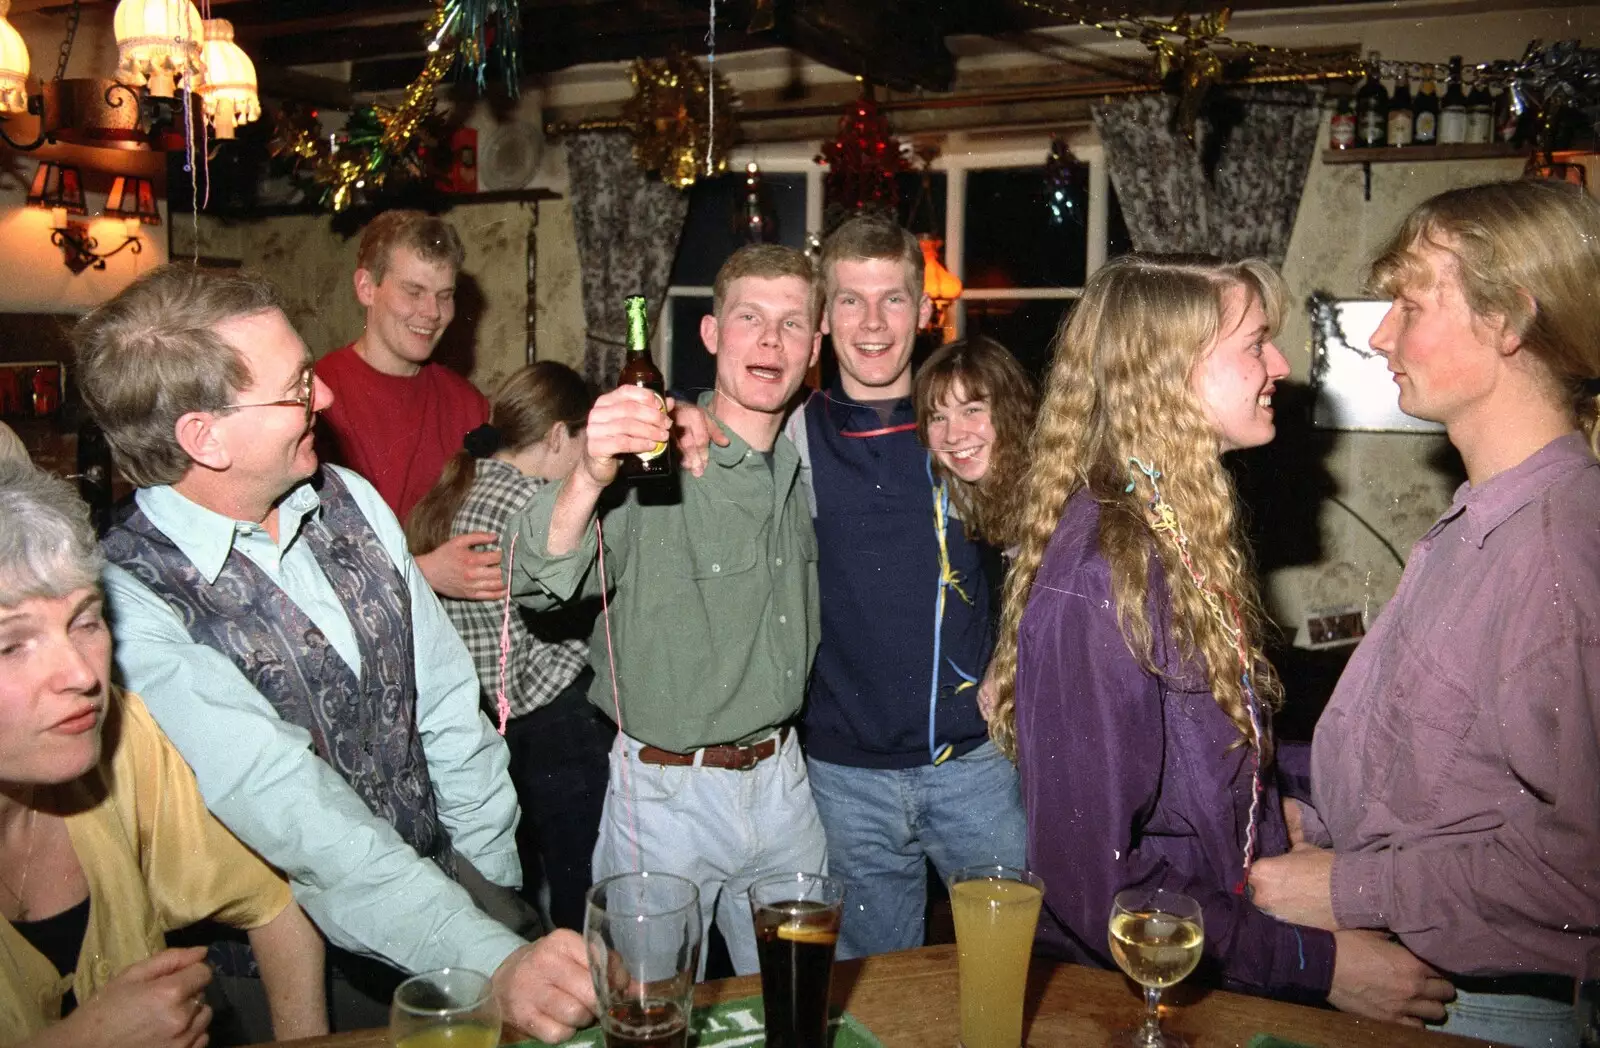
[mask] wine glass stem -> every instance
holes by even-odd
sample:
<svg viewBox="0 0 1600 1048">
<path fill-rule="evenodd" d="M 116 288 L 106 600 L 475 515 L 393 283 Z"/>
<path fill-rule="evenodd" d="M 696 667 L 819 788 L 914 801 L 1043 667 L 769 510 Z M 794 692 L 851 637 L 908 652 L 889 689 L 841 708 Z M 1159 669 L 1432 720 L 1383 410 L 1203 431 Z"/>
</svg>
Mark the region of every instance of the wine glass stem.
<svg viewBox="0 0 1600 1048">
<path fill-rule="evenodd" d="M 1146 1009 L 1145 1019 L 1139 1038 L 1141 1044 L 1159 1048 L 1164 1042 L 1160 1031 L 1159 1006 L 1162 991 L 1160 987 L 1145 986 L 1144 990 Z"/>
</svg>

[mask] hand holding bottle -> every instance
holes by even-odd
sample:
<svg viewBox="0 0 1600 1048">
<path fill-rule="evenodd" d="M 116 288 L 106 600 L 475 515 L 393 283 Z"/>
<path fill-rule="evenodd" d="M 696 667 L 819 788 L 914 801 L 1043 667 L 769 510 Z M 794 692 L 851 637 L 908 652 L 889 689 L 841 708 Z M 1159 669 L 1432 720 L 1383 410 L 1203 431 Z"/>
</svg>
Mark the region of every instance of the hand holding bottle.
<svg viewBox="0 0 1600 1048">
<path fill-rule="evenodd" d="M 589 414 L 585 432 L 585 454 L 582 462 L 584 476 L 603 488 L 616 478 L 619 464 L 618 456 L 648 452 L 670 439 L 672 400 L 644 387 L 625 384 L 597 398 Z"/>
</svg>

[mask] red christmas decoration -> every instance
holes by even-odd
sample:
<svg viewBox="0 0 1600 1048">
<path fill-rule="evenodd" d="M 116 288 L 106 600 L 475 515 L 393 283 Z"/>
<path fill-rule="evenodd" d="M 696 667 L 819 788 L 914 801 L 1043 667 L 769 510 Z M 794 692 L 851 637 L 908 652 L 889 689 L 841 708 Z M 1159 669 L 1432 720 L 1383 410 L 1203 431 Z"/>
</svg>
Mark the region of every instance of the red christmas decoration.
<svg viewBox="0 0 1600 1048">
<path fill-rule="evenodd" d="M 894 175 L 907 168 L 898 142 L 890 133 L 888 122 L 869 95 L 865 94 L 844 111 L 834 142 L 825 144 L 816 160 L 828 168 L 824 181 L 825 209 L 831 213 L 842 212 L 846 215 L 867 209 L 882 210 L 893 215 L 898 204 L 898 191 Z"/>
</svg>

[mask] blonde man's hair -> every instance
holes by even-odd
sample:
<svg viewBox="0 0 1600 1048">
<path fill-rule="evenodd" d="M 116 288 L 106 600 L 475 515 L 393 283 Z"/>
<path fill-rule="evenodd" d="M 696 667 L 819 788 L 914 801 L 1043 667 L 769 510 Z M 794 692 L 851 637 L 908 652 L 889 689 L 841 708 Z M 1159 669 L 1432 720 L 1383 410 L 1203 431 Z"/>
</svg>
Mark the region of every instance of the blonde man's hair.
<svg viewBox="0 0 1600 1048">
<path fill-rule="evenodd" d="M 822 300 L 822 292 L 812 260 L 802 252 L 790 247 L 768 244 L 752 244 L 739 248 L 723 264 L 716 275 L 713 287 L 713 314 L 719 318 L 729 289 L 735 280 L 746 277 L 767 278 L 797 277 L 808 284 L 808 300 L 809 318 L 814 328 L 819 320 Z"/>
<path fill-rule="evenodd" d="M 1403 289 L 1426 290 L 1444 275 L 1432 272 L 1418 250 L 1431 245 L 1452 255 L 1467 305 L 1480 320 L 1499 318 L 1546 371 L 1564 400 L 1570 403 L 1596 454 L 1600 456 L 1600 403 L 1585 384 L 1600 375 L 1600 203 L 1565 183 L 1523 180 L 1467 187 L 1439 194 L 1416 207 L 1372 265 L 1369 284 L 1392 298 Z"/>
<path fill-rule="evenodd" d="M 80 320 L 73 331 L 79 384 L 86 406 L 104 431 L 125 476 L 140 488 L 177 482 L 192 461 L 176 440 L 176 421 L 188 412 L 223 409 L 252 378 L 238 351 L 214 331 L 222 321 L 283 309 L 279 292 L 268 280 L 244 271 L 214 271 L 181 264 L 167 264 L 150 271 Z"/>
<path fill-rule="evenodd" d="M 909 289 L 918 300 L 923 292 L 925 262 L 917 238 L 893 221 L 877 215 L 861 215 L 845 221 L 825 240 L 821 253 L 821 271 L 825 295 L 831 295 L 836 288 L 835 277 L 837 263 L 843 261 L 887 260 L 900 262 L 906 267 Z"/>
<path fill-rule="evenodd" d="M 464 260 L 464 247 L 456 230 L 445 220 L 418 210 L 389 210 L 376 215 L 364 229 L 358 249 L 356 267 L 370 272 L 375 282 L 383 282 L 395 248 L 407 247 L 428 263 L 447 266 L 458 273 Z"/>
<path fill-rule="evenodd" d="M 1007 579 L 1001 633 L 992 666 L 999 692 L 990 732 L 1000 749 L 1015 757 L 1017 633 L 1047 546 L 1070 497 L 1083 490 L 1100 503 L 1099 547 L 1109 564 L 1119 628 L 1129 649 L 1148 672 L 1177 676 L 1188 666 L 1203 670 L 1215 700 L 1249 745 L 1256 742 L 1240 677 L 1239 653 L 1233 637 L 1214 615 L 1172 542 L 1152 531 L 1150 516 L 1151 481 L 1129 463 L 1134 456 L 1160 470 L 1161 493 L 1187 534 L 1191 564 L 1218 595 L 1232 595 L 1238 606 L 1256 694 L 1269 707 L 1281 701 L 1282 688 L 1259 646 L 1265 620 L 1237 522 L 1235 490 L 1221 459 L 1221 441 L 1190 381 L 1198 362 L 1243 314 L 1232 308 L 1239 288 L 1261 301 L 1270 331 L 1280 324 L 1285 294 L 1280 276 L 1259 259 L 1230 264 L 1199 256 L 1134 256 L 1113 260 L 1090 277 L 1081 300 L 1056 334 L 1053 361 L 1032 437 L 1019 526 L 1022 547 Z M 1179 665 L 1163 665 L 1148 612 L 1151 555 L 1160 558 Z"/>
</svg>

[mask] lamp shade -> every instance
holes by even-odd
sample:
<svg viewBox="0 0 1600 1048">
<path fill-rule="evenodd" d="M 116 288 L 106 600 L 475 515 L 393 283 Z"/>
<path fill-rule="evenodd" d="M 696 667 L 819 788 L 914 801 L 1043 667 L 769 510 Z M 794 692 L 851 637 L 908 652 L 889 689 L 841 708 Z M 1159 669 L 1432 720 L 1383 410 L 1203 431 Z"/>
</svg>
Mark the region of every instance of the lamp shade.
<svg viewBox="0 0 1600 1048">
<path fill-rule="evenodd" d="M 256 120 L 260 115 L 256 71 L 250 58 L 234 41 L 234 32 L 231 22 L 225 19 L 211 19 L 204 22 L 205 39 L 202 52 L 205 74 L 197 89 L 204 100 L 205 112 L 212 121 L 217 139 L 233 139 L 235 125 Z"/>
<path fill-rule="evenodd" d="M 36 170 L 26 201 L 28 206 L 54 210 L 59 209 L 74 215 L 85 215 L 86 211 L 80 174 L 76 167 L 43 160 Z"/>
<path fill-rule="evenodd" d="M 30 70 L 30 55 L 20 34 L 7 19 L 12 0 L 0 0 L 0 114 L 23 113 L 27 108 L 27 80 Z"/>
<path fill-rule="evenodd" d="M 963 283 L 943 265 L 939 258 L 942 240 L 925 235 L 918 238 L 925 264 L 924 291 L 935 303 L 946 304 L 959 298 L 963 289 Z"/>
<path fill-rule="evenodd" d="M 108 217 L 131 219 L 143 224 L 161 225 L 161 215 L 155 199 L 153 184 L 149 179 L 132 176 L 117 176 L 114 180 L 102 213 Z"/>
<path fill-rule="evenodd" d="M 201 59 L 204 29 L 201 17 L 191 0 L 120 0 L 115 14 L 113 27 L 119 50 L 118 80 L 134 87 L 145 86 L 154 97 L 172 97 L 177 79 L 184 78 L 186 88 L 193 88 L 203 67 Z"/>
</svg>

